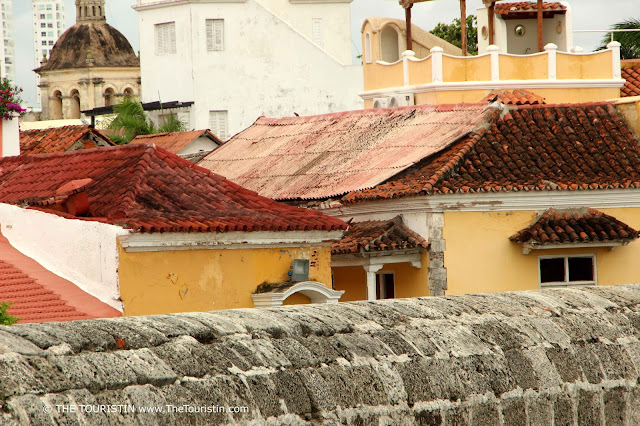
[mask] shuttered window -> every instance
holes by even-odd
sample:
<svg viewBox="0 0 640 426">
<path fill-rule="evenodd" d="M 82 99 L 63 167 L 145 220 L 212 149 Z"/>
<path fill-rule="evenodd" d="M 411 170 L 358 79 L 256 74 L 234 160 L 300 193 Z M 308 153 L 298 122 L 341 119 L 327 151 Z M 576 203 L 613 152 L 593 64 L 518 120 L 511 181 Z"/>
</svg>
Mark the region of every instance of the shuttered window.
<svg viewBox="0 0 640 426">
<path fill-rule="evenodd" d="M 312 23 L 312 39 L 313 43 L 322 48 L 323 48 L 323 39 L 322 18 L 313 18 Z"/>
<path fill-rule="evenodd" d="M 206 29 L 207 51 L 211 52 L 214 51 L 224 51 L 224 19 L 207 19 L 206 22 Z"/>
<path fill-rule="evenodd" d="M 155 24 L 155 35 L 156 55 L 167 55 L 176 53 L 176 39 L 175 22 L 169 22 L 171 23 Z"/>
<path fill-rule="evenodd" d="M 224 110 L 220 110 L 216 111 L 210 111 L 210 129 L 219 139 L 224 140 L 228 139 L 228 111 Z"/>
</svg>

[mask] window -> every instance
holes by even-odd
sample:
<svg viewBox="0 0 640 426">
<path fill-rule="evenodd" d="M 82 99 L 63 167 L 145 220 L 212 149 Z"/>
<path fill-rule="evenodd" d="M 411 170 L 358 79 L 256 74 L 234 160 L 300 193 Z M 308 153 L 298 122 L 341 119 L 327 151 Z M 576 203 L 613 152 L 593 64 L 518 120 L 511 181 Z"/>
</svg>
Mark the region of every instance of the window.
<svg viewBox="0 0 640 426">
<path fill-rule="evenodd" d="M 323 46 L 322 20 L 322 18 L 313 18 L 312 21 L 312 39 L 313 43 L 322 48 Z"/>
<path fill-rule="evenodd" d="M 40 14 L 40 19 L 45 19 L 45 14 Z"/>
<path fill-rule="evenodd" d="M 46 37 L 47 33 L 45 32 L 41 32 L 41 36 L 44 37 Z"/>
<path fill-rule="evenodd" d="M 43 22 L 40 24 L 41 28 L 46 28 L 46 23 Z"/>
<path fill-rule="evenodd" d="M 176 39 L 175 22 L 169 22 L 171 23 L 155 24 L 155 33 L 156 55 L 167 55 L 176 53 Z"/>
<path fill-rule="evenodd" d="M 372 63 L 372 52 L 371 37 L 371 33 L 367 32 L 365 35 L 365 52 L 364 54 L 366 63 Z"/>
<path fill-rule="evenodd" d="M 224 19 L 207 19 L 206 22 L 206 29 L 207 51 L 224 51 Z"/>
<path fill-rule="evenodd" d="M 218 110 L 220 111 L 210 111 L 210 129 L 216 136 L 222 140 L 226 140 L 228 137 L 228 111 Z"/>
<path fill-rule="evenodd" d="M 543 256 L 539 257 L 539 267 L 540 285 L 543 287 L 562 287 L 572 285 L 592 285 L 596 284 L 596 260 L 595 255 L 573 255 L 569 256 Z"/>
<path fill-rule="evenodd" d="M 391 299 L 395 298 L 395 290 L 394 273 L 377 273 L 376 276 L 376 299 Z"/>
</svg>

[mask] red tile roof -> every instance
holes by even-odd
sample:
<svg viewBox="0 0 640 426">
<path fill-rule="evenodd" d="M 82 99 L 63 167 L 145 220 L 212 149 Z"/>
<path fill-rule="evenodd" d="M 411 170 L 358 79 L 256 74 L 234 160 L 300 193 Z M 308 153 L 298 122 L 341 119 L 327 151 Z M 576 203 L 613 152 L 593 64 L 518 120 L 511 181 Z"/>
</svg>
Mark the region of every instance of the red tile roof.
<svg viewBox="0 0 640 426">
<path fill-rule="evenodd" d="M 543 214 L 532 224 L 510 237 L 512 241 L 521 243 L 548 244 L 577 243 L 607 241 L 630 241 L 638 238 L 638 232 L 626 224 L 613 217 L 593 209 L 588 209 L 568 211 L 558 211 L 551 209 Z"/>
<path fill-rule="evenodd" d="M 493 117 L 489 129 L 482 129 L 438 154 L 427 158 L 417 166 L 374 188 L 351 193 L 344 197 L 344 202 L 433 194 L 545 190 L 585 190 L 594 189 L 640 187 L 640 143 L 612 104 L 596 104 L 536 106 L 521 106 L 506 113 L 503 118 Z"/>
<path fill-rule="evenodd" d="M 514 90 L 494 90 L 480 101 L 483 102 L 493 101 L 495 99 L 501 103 L 509 105 L 528 105 L 545 104 L 545 98 L 527 90 L 521 89 Z"/>
<path fill-rule="evenodd" d="M 517 13 L 537 12 L 537 2 L 531 2 L 523 1 L 521 2 L 495 3 L 495 14 L 506 15 Z M 559 2 L 543 2 L 543 11 L 566 11 L 566 6 Z"/>
<path fill-rule="evenodd" d="M 424 249 L 428 248 L 428 244 L 426 240 L 403 224 L 401 216 L 398 216 L 392 220 L 382 221 L 367 221 L 355 223 L 351 223 L 348 231 L 340 241 L 333 243 L 331 250 L 331 254 L 355 254 L 366 252 L 401 250 L 420 248 Z"/>
<path fill-rule="evenodd" d="M 44 209 L 75 210 L 82 212 L 82 206 L 85 201 L 89 212 L 79 214 L 90 220 L 99 220 L 144 232 L 192 232 L 260 231 L 333 230 L 346 229 L 346 224 L 338 219 L 305 209 L 289 206 L 260 196 L 169 152 L 151 145 L 136 144 L 127 146 L 78 151 L 60 154 L 0 158 L 0 202 L 23 205 L 39 206 Z"/>
<path fill-rule="evenodd" d="M 8 310 L 9 314 L 19 317 L 21 323 L 60 321 L 121 316 L 120 312 L 80 289 L 72 283 L 58 276 L 44 268 L 34 260 L 24 255 L 11 246 L 6 238 L 0 234 L 0 301 L 14 303 Z"/>
<path fill-rule="evenodd" d="M 199 164 L 265 196 L 275 199 L 320 199 L 374 186 L 397 174 L 429 155 L 436 153 L 471 132 L 492 113 L 486 110 L 486 104 L 463 104 L 455 105 L 421 106 L 362 110 L 305 117 L 292 117 L 277 119 L 263 117 L 202 160 Z"/>
<path fill-rule="evenodd" d="M 626 80 L 625 83 L 621 89 L 621 97 L 640 96 L 640 64 L 636 60 L 636 64 L 631 64 L 627 66 L 623 63 L 621 72 L 622 78 Z"/>
<path fill-rule="evenodd" d="M 206 136 L 219 145 L 223 145 L 223 142 L 208 130 L 194 130 L 196 131 L 178 132 L 164 133 L 148 135 L 141 135 L 134 138 L 130 143 L 134 144 L 139 143 L 153 143 L 159 147 L 171 152 L 177 154 L 192 142 L 202 136 Z"/>
<path fill-rule="evenodd" d="M 95 148 L 98 146 L 112 146 L 114 145 L 106 135 L 100 131 L 88 125 L 80 126 L 66 126 L 55 128 L 28 130 L 20 132 L 20 150 L 22 155 L 33 154 L 39 154 L 62 153 L 70 150 Z"/>
</svg>

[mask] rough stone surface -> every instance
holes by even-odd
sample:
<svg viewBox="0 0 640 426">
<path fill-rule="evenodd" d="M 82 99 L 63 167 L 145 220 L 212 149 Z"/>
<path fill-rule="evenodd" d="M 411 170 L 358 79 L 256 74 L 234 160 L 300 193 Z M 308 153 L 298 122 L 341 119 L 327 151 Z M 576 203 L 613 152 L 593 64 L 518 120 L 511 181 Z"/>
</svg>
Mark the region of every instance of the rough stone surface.
<svg viewBox="0 0 640 426">
<path fill-rule="evenodd" d="M 305 424 L 389 425 L 394 424 L 441 425 L 627 425 L 640 423 L 640 285 L 350 303 L 138 317 L 0 327 L 0 425 L 240 424 L 300 425 Z M 232 413 L 226 407 L 247 407 Z M 165 412 L 141 412 L 150 409 Z"/>
</svg>

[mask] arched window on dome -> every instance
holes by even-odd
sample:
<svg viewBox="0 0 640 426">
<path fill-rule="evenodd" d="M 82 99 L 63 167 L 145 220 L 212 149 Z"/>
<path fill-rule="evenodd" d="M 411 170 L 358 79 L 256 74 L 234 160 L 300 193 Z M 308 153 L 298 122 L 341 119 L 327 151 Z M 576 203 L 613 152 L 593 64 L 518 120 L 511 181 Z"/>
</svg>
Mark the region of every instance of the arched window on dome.
<svg viewBox="0 0 640 426">
<path fill-rule="evenodd" d="M 81 110 L 80 103 L 80 96 L 78 90 L 75 89 L 70 92 L 70 110 L 69 108 L 70 113 L 68 118 L 73 119 L 80 119 Z"/>
<path fill-rule="evenodd" d="M 96 17 L 96 7 L 94 6 L 92 6 L 92 11 L 93 17 Z"/>
<path fill-rule="evenodd" d="M 53 94 L 49 101 L 50 109 L 50 113 L 51 119 L 63 119 L 62 110 L 62 94 L 60 90 L 56 90 Z"/>
<path fill-rule="evenodd" d="M 77 8 L 77 13 L 78 17 L 82 17 L 82 8 L 83 7 L 79 6 Z"/>
<path fill-rule="evenodd" d="M 84 14 L 86 18 L 88 15 L 88 6 L 85 6 Z"/>
<path fill-rule="evenodd" d="M 107 88 L 105 91 L 104 95 L 105 101 L 105 106 L 111 106 L 116 104 L 115 97 L 115 92 L 113 88 Z"/>
<path fill-rule="evenodd" d="M 101 6 L 98 6 L 98 11 L 99 17 L 103 18 L 101 17 L 103 17 L 102 13 L 102 9 Z"/>
</svg>

